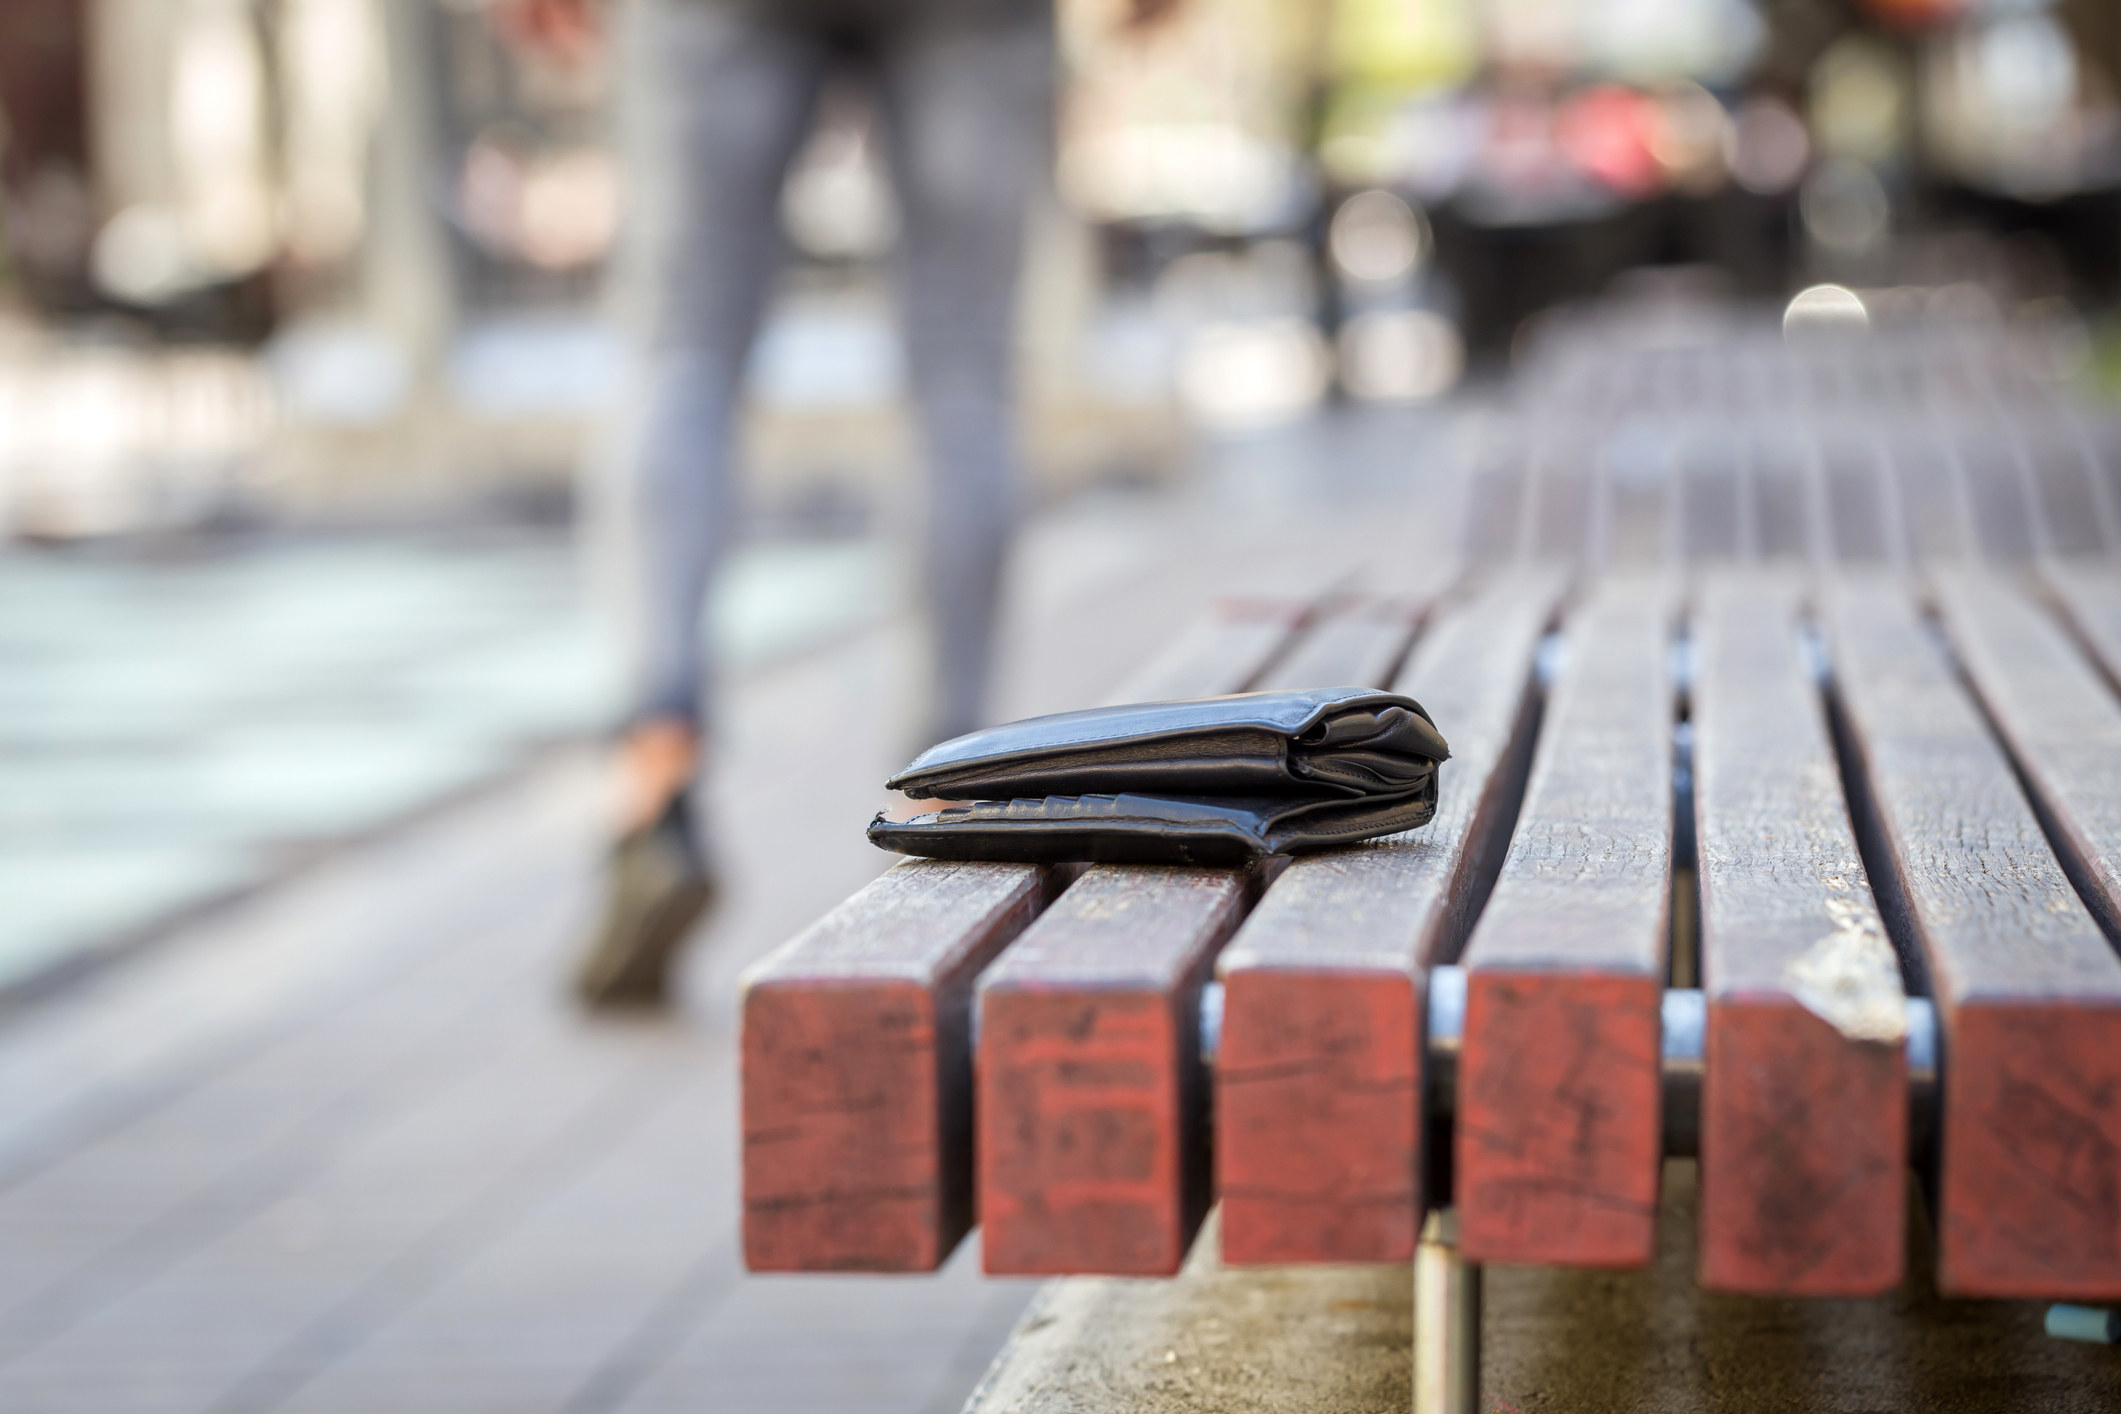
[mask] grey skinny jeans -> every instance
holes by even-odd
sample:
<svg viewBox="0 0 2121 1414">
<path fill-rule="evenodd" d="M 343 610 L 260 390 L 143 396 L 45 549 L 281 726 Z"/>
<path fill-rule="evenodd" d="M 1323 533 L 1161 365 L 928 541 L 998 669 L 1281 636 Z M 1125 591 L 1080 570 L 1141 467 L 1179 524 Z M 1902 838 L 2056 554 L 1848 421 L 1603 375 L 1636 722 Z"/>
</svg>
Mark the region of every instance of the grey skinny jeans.
<svg viewBox="0 0 2121 1414">
<path fill-rule="evenodd" d="M 733 524 L 732 444 L 741 378 L 783 250 L 777 215 L 784 175 L 809 130 L 823 85 L 853 60 L 873 83 L 901 213 L 899 280 L 908 363 L 928 470 L 920 582 L 933 677 L 922 729 L 933 741 L 977 726 L 989 675 L 1003 562 L 1017 511 L 1019 481 L 1012 412 L 1014 309 L 1028 204 L 1048 180 L 1054 60 L 1049 0 L 632 0 L 624 23 L 622 114 L 631 206 L 621 272 L 624 321 L 635 345 L 635 385 L 616 429 L 638 632 L 631 719 L 701 722 L 711 688 L 701 637 L 704 603 Z"/>
</svg>

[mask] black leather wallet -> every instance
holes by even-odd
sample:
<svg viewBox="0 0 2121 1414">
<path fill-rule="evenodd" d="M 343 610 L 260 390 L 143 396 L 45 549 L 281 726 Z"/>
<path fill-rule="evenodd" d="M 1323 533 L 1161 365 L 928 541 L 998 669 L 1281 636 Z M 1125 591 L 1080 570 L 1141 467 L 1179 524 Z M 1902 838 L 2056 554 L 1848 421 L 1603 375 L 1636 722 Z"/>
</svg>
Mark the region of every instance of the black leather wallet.
<svg viewBox="0 0 2121 1414">
<path fill-rule="evenodd" d="M 970 734 L 932 748 L 886 784 L 909 795 L 969 802 L 900 822 L 877 816 L 867 831 L 873 843 L 896 852 L 949 859 L 1237 864 L 1261 855 L 1310 851 L 1418 827 L 1433 818 L 1437 771 L 1449 749 L 1424 710 L 1411 699 L 1370 689 L 1340 687 L 1123 706 L 1030 719 Z"/>
</svg>

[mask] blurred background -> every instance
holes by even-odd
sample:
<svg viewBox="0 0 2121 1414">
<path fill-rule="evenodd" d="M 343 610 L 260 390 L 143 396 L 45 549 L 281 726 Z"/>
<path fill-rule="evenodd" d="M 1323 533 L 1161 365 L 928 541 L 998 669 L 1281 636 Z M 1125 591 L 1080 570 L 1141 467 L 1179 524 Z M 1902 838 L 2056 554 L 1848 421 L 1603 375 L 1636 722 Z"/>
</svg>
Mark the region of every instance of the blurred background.
<svg viewBox="0 0 2121 1414">
<path fill-rule="evenodd" d="M 1108 0 L 1066 0 L 1058 190 L 1040 217 L 1024 327 L 1031 448 L 1048 497 L 1097 482 L 1183 475 L 1199 437 L 1302 418 L 1329 404 L 1421 401 L 1508 366 L 1513 345 L 1542 310 L 1598 294 L 1633 267 L 1689 267 L 1708 293 L 1776 298 L 1823 279 L 2096 328 L 2121 279 L 2116 91 L 2121 19 L 2095 0 L 1465 0 L 1193 0 L 1164 25 L 1128 30 Z M 45 542 L 300 520 L 458 516 L 564 519 L 585 435 L 611 400 L 618 360 L 597 297 L 627 193 L 606 132 L 612 57 L 594 40 L 565 60 L 524 42 L 477 0 L 11 0 L 0 19 L 5 321 L 0 327 L 0 515 L 12 540 Z M 868 108 L 852 93 L 829 105 L 784 191 L 781 214 L 796 255 L 753 365 L 750 431 L 761 516 L 858 526 L 909 457 L 896 409 L 901 374 L 881 270 L 897 224 Z"/>
<path fill-rule="evenodd" d="M 897 221 L 872 107 L 857 90 L 831 94 L 779 198 L 792 255 L 747 372 L 745 537 L 713 614 L 734 705 L 716 785 L 721 813 L 759 812 L 692 992 L 693 1033 L 583 1032 L 556 1001 L 558 962 L 585 921 L 598 822 L 582 756 L 619 701 L 593 453 L 623 377 L 602 288 L 629 198 L 607 117 L 622 74 L 599 38 L 557 55 L 483 0 L 3 0 L 0 29 L 0 1089 L 17 1103 L 1 1130 L 0 1371 L 26 1409 L 131 1370 L 140 1407 L 173 1408 L 178 1366 L 201 1402 L 273 1408 L 495 1248 L 475 1188 L 325 1261 L 337 1209 L 298 1181 L 194 1174 L 204 1119 L 178 1120 L 143 1158 L 141 1125 L 202 1098 L 327 997 L 362 1021 L 302 1100 L 305 1175 L 330 1169 L 314 1146 L 405 1122 L 426 1083 L 349 1078 L 417 1030 L 409 969 L 460 955 L 504 972 L 556 1052 L 665 1086 L 590 1147 L 606 1157 L 696 1100 L 694 1153 L 620 1161 L 577 1246 L 602 1252 L 630 1176 L 657 1174 L 720 1225 L 640 1237 L 638 1261 L 685 1260 L 616 1286 L 644 1304 L 540 1385 L 568 1407 L 616 1407 L 680 1367 L 685 1340 L 708 1340 L 688 1408 L 746 1358 L 758 1383 L 731 1407 L 954 1407 L 1023 1296 L 956 1276 L 921 1341 L 884 1334 L 841 1366 L 756 1353 L 751 1337 L 842 1288 L 762 1285 L 759 1325 L 702 1337 L 733 1287 L 727 1046 L 735 972 L 888 862 L 853 836 L 901 743 L 887 724 L 792 801 L 767 767 L 780 723 L 888 696 L 904 625 L 900 540 L 918 468 L 888 274 Z M 1021 312 L 1023 431 L 1036 508 L 1013 579 L 1001 712 L 1076 705 L 1169 636 L 1218 573 L 1268 562 L 1181 543 L 1215 519 L 1225 552 L 1320 500 L 1419 509 L 1456 439 L 1581 309 L 1685 306 L 1777 318 L 1797 291 L 1831 281 L 1883 328 L 1974 327 L 2070 398 L 2121 390 L 2121 8 L 2089 0 L 1195 0 L 1149 27 L 1123 24 L 1119 0 L 1061 0 L 1059 161 L 1034 223 Z M 179 1359 L 151 1339 L 201 1288 L 179 1274 L 242 1231 L 304 1275 L 305 1315 L 257 1347 Z M 377 1368 L 508 1361 L 444 1342 Z M 477 1104 L 551 1116 L 502 1085 Z M 519 1355 L 526 1327 L 488 1313 Z"/>
</svg>

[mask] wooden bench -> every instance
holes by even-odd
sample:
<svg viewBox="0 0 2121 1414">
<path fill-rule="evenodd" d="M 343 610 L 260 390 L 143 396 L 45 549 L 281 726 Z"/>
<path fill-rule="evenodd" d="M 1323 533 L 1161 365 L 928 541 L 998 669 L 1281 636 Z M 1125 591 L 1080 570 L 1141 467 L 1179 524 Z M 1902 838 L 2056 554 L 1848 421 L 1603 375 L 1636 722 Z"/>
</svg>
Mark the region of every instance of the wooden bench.
<svg viewBox="0 0 2121 1414">
<path fill-rule="evenodd" d="M 1406 592 L 1365 596 L 1359 579 L 1221 605 L 1114 700 L 1351 683 L 1391 687 L 1424 701 L 1454 746 L 1435 822 L 1405 836 L 1248 870 L 900 863 L 750 974 L 743 1019 L 745 1246 L 754 1271 L 933 1270 L 979 1219 L 989 1273 L 1173 1275 L 1217 1201 L 1222 1266 L 1425 1262 L 1436 1310 L 1418 1360 L 1430 1409 L 1471 1407 L 1479 1262 L 1630 1268 L 1652 1261 L 1665 1158 L 1699 1155 L 1699 1283 L 1709 1290 L 1801 1296 L 1873 1296 L 1903 1279 L 1909 1171 L 1922 1180 L 1942 1291 L 1965 1296 L 2121 1299 L 2121 573 L 2121 459 L 2103 459 L 2097 430 L 1999 374 L 1916 349 L 1851 407 L 1920 409 L 1965 378 L 1993 404 L 1958 428 L 1895 413 L 1858 426 L 1818 412 L 1855 374 L 1754 348 L 1690 371 L 1652 354 L 1548 388 L 1544 430 L 1486 437 L 1467 451 L 1458 565 L 1384 568 Z M 1674 411 L 1699 376 L 1746 415 L 1722 427 Z M 1794 399 L 1812 416 L 1773 426 Z"/>
</svg>

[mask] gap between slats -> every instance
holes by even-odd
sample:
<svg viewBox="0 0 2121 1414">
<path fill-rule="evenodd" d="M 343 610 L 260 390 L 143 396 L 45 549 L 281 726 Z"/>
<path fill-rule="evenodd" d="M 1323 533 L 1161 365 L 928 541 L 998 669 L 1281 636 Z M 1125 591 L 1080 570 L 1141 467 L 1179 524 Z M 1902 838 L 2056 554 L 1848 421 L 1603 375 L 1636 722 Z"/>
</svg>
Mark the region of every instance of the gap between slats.
<svg viewBox="0 0 2121 1414">
<path fill-rule="evenodd" d="M 1801 623 L 1802 638 L 1826 712 L 1832 746 L 1859 853 L 1888 938 L 1899 961 L 1903 987 L 1909 997 L 1931 997 L 1927 963 L 1914 933 L 1908 901 L 1885 837 L 1878 804 L 1861 763 L 1847 709 L 1834 680 L 1830 656 L 1815 613 L 1807 612 Z"/>
</svg>

